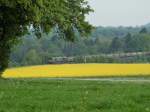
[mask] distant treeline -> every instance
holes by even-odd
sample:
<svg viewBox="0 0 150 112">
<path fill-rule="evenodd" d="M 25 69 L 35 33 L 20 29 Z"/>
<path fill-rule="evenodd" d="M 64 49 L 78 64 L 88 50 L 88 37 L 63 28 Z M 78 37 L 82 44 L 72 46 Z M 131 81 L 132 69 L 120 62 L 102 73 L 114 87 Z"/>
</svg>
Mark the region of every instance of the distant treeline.
<svg viewBox="0 0 150 112">
<path fill-rule="evenodd" d="M 131 28 L 133 27 L 99 27 L 95 29 L 89 37 L 82 37 L 82 39 L 78 33 L 75 42 L 69 42 L 59 38 L 57 34 L 52 32 L 47 35 L 43 34 L 42 38 L 38 39 L 32 33 L 21 38 L 22 42 L 12 49 L 12 52 L 10 58 L 10 67 L 18 66 L 31 65 L 43 64 L 47 64 L 49 59 L 52 57 L 65 56 L 78 56 L 80 60 L 80 56 L 91 55 L 108 54 L 112 53 L 137 52 L 150 51 L 150 32 L 149 34 L 150 29 L 150 25 L 146 25 L 146 26 Z M 104 57 L 102 57 L 98 59 L 92 59 L 96 61 L 90 61 L 89 59 L 89 62 L 116 62 L 119 60 L 117 59 L 108 59 Z M 137 62 L 140 60 L 145 62 L 149 61 L 142 57 L 135 57 L 132 62 Z"/>
</svg>

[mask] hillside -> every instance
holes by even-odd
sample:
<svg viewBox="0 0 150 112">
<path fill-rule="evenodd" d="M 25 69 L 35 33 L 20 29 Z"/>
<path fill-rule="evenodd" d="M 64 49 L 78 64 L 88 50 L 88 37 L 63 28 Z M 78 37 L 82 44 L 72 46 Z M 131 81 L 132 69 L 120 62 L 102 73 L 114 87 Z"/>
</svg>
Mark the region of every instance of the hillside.
<svg viewBox="0 0 150 112">
<path fill-rule="evenodd" d="M 91 35 L 92 37 L 97 38 L 103 38 L 101 37 L 106 38 L 110 38 L 119 37 L 123 37 L 129 33 L 133 34 L 133 35 L 137 33 L 143 28 L 145 28 L 143 27 L 147 28 L 148 32 L 150 32 L 150 23 L 148 23 L 148 24 L 140 26 L 134 27 L 122 27 L 124 26 L 116 27 L 104 27 L 100 26 L 98 27 L 94 30 L 93 31 Z"/>
</svg>

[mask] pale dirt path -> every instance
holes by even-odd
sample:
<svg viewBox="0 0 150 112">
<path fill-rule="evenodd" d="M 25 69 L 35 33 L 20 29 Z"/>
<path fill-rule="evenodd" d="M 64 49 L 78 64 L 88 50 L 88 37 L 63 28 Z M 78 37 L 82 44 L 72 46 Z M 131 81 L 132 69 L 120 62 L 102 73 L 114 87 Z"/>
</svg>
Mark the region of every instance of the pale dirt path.
<svg viewBox="0 0 150 112">
<path fill-rule="evenodd" d="M 128 79 L 122 78 L 124 79 L 119 78 L 121 79 L 113 78 L 107 78 L 109 79 L 105 78 L 104 79 L 98 78 L 91 79 L 93 78 L 90 78 L 86 79 L 74 79 L 76 80 L 80 80 L 93 81 L 102 81 L 115 82 L 146 82 L 150 83 L 150 79 L 134 79 L 126 78 Z"/>
<path fill-rule="evenodd" d="M 48 80 L 72 80 L 87 81 L 96 81 L 111 82 L 138 82 L 136 83 L 140 82 L 139 83 L 141 82 L 150 83 L 150 78 L 48 78 Z"/>
<path fill-rule="evenodd" d="M 60 80 L 69 81 L 73 80 L 71 81 L 93 81 L 108 82 L 126 82 L 141 83 L 150 83 L 150 77 L 121 77 L 123 78 L 119 77 L 107 77 L 109 78 L 105 77 L 107 78 L 22 78 L 24 79 L 20 78 L 18 79 L 25 80 L 36 80 L 34 81 L 39 80 L 48 80 L 46 81 L 50 80 L 59 81 Z"/>
</svg>

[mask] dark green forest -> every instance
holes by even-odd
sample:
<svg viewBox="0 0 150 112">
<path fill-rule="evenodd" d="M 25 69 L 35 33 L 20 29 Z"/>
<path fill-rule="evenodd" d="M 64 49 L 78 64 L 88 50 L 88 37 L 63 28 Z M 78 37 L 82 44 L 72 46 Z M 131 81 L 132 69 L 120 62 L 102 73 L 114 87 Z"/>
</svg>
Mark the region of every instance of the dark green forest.
<svg viewBox="0 0 150 112">
<path fill-rule="evenodd" d="M 96 55 L 105 54 L 120 53 L 139 52 L 150 51 L 150 24 L 149 24 L 138 27 L 101 27 L 101 26 L 94 29 L 90 35 L 90 36 L 86 37 L 82 37 L 77 33 L 76 32 L 76 37 L 74 42 L 64 40 L 63 38 L 59 37 L 59 36 L 54 30 L 51 32 L 47 34 L 43 33 L 42 38 L 38 39 L 33 32 L 30 33 L 20 38 L 20 43 L 11 50 L 11 54 L 9 64 L 10 67 L 21 66 L 32 65 L 47 64 L 49 59 L 52 57 L 61 57 L 65 56 L 69 57 L 71 56 L 75 56 L 79 57 L 89 55 Z M 101 60 L 103 60 L 102 62 L 117 62 L 117 60 L 113 60 L 109 61 L 103 57 Z M 101 62 L 101 61 L 96 61 L 93 62 Z M 137 60 L 137 58 L 133 60 Z"/>
</svg>

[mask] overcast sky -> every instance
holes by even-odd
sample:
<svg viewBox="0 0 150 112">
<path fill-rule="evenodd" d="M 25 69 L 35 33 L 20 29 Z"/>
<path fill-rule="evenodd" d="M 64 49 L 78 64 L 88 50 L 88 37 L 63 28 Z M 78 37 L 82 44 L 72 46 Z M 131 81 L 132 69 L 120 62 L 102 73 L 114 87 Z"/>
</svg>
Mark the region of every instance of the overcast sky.
<svg viewBox="0 0 150 112">
<path fill-rule="evenodd" d="M 150 0 L 89 0 L 89 2 L 91 6 L 95 11 L 94 13 L 90 14 L 87 18 L 87 20 L 91 23 L 96 26 L 131 26 L 143 25 L 144 24 L 150 23 Z"/>
</svg>

